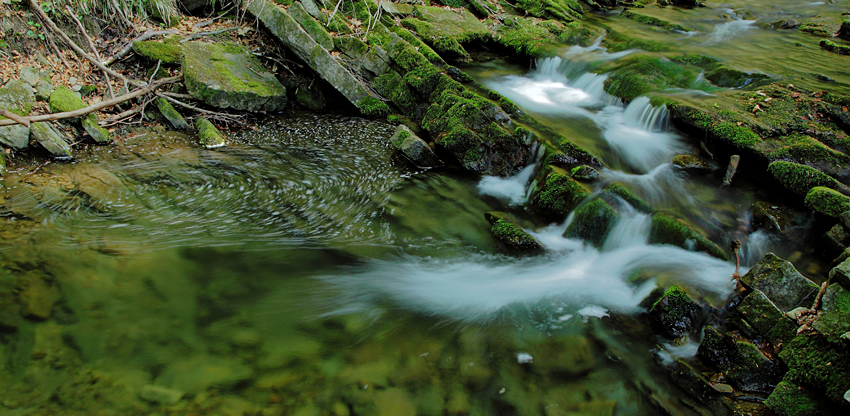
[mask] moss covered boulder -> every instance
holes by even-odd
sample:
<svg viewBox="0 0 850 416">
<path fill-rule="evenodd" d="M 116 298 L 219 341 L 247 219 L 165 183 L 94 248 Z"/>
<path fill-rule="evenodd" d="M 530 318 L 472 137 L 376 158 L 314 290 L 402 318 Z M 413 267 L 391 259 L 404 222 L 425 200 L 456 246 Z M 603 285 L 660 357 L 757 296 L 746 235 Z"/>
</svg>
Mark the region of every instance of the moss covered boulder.
<svg viewBox="0 0 850 416">
<path fill-rule="evenodd" d="M 819 46 L 823 49 L 835 53 L 843 55 L 850 55 L 850 46 L 838 44 L 832 41 L 827 39 L 820 40 Z"/>
<path fill-rule="evenodd" d="M 325 28 L 312 16 L 308 12 L 303 6 L 301 2 L 295 2 L 288 8 L 288 12 L 313 39 L 324 48 L 329 51 L 334 50 L 334 42 L 332 38 Z"/>
<path fill-rule="evenodd" d="M 782 311 L 789 311 L 800 306 L 811 307 L 815 296 L 819 288 L 816 284 L 799 273 L 791 263 L 778 257 L 772 253 L 768 253 L 741 278 L 741 282 L 747 287 L 763 292 L 766 297 Z"/>
<path fill-rule="evenodd" d="M 664 292 L 661 298 L 654 303 L 649 312 L 649 316 L 654 325 L 659 331 L 663 335 L 669 338 L 676 338 L 692 332 L 697 328 L 701 307 L 686 293 L 680 288 L 676 286 L 672 286 Z"/>
<path fill-rule="evenodd" d="M 709 173 L 712 169 L 709 164 L 697 156 L 693 155 L 677 155 L 672 160 L 672 164 L 689 173 L 700 175 Z"/>
<path fill-rule="evenodd" d="M 850 411 L 850 403 L 843 398 L 850 385 L 850 352 L 845 344 L 833 343 L 828 341 L 826 337 L 818 335 L 796 337 L 784 346 L 778 357 L 787 365 L 788 371 L 784 380 L 798 385 L 817 393 L 828 400 L 827 404 L 842 410 L 842 412 L 828 414 L 845 414 Z"/>
<path fill-rule="evenodd" d="M 494 238 L 511 251 L 532 252 L 538 252 L 542 250 L 541 244 L 532 236 L 515 223 L 511 221 L 504 215 L 500 215 L 493 213 L 489 213 L 485 216 L 491 224 L 490 230 Z"/>
<path fill-rule="evenodd" d="M 742 390 L 758 392 L 770 392 L 782 379 L 785 370 L 782 365 L 769 357 L 754 344 L 750 341 L 745 339 L 737 339 L 735 343 L 735 353 L 731 360 L 729 369 L 723 369 L 730 382 Z"/>
<path fill-rule="evenodd" d="M 555 19 L 567 22 L 579 20 L 584 11 L 582 6 L 577 0 L 518 0 L 515 4 L 516 8 L 525 12 L 530 15 L 541 18 Z"/>
<path fill-rule="evenodd" d="M 460 12 L 434 7 L 419 6 L 415 8 L 414 17 L 405 18 L 400 22 L 404 27 L 416 32 L 421 38 L 439 53 L 448 59 L 459 61 L 470 61 L 470 56 L 461 44 L 466 42 L 487 40 L 491 35 L 489 29 L 467 10 L 463 8 Z"/>
<path fill-rule="evenodd" d="M 286 103 L 286 89 L 273 74 L 269 73 L 254 56 L 250 54 L 240 46 L 232 43 L 212 44 L 201 42 L 185 42 L 182 65 L 186 87 L 191 95 L 207 104 L 215 107 L 251 111 L 275 111 L 283 108 Z"/>
<path fill-rule="evenodd" d="M 215 148 L 225 146 L 225 139 L 216 127 L 208 119 L 199 116 L 196 120 L 196 127 L 198 131 L 200 144 L 207 148 Z"/>
<path fill-rule="evenodd" d="M 819 399 L 813 392 L 789 381 L 781 381 L 774 389 L 764 403 L 769 408 L 778 415 L 783 416 L 809 416 L 823 414 L 818 403 Z"/>
<path fill-rule="evenodd" d="M 535 188 L 530 199 L 530 203 L 534 210 L 550 220 L 561 221 L 590 194 L 589 190 L 584 186 L 570 177 L 566 172 L 558 168 L 548 167 L 539 173 L 535 181 Z"/>
<path fill-rule="evenodd" d="M 839 284 L 835 283 L 828 287 L 822 299 L 822 309 L 823 313 L 813 325 L 816 330 L 832 342 L 839 344 L 846 341 L 850 341 L 850 305 L 850 292 Z"/>
<path fill-rule="evenodd" d="M 601 30 L 589 24 L 583 24 L 579 22 L 563 23 L 557 20 L 542 20 L 529 17 L 518 16 L 505 19 L 500 23 L 495 25 L 493 29 L 494 33 L 493 41 L 521 56 L 537 58 L 556 56 L 559 50 L 566 45 L 582 44 L 586 45 L 601 34 Z"/>
<path fill-rule="evenodd" d="M 665 213 L 658 212 L 652 215 L 649 242 L 652 244 L 665 244 L 678 246 L 683 248 L 706 253 L 715 257 L 723 259 L 728 259 L 728 254 L 714 243 L 692 228 L 675 218 Z"/>
<path fill-rule="evenodd" d="M 60 86 L 51 93 L 49 99 L 49 107 L 52 113 L 68 112 L 78 110 L 86 107 L 85 102 L 72 91 L 66 87 Z M 97 143 L 105 144 L 111 141 L 109 131 L 99 126 L 97 117 L 91 113 L 76 119 L 80 121 L 81 125 L 88 135 L 94 139 Z"/>
<path fill-rule="evenodd" d="M 180 64 L 182 56 L 182 45 L 179 41 L 178 37 L 171 37 L 161 41 L 139 41 L 133 42 L 132 49 L 136 54 L 152 61 L 161 61 L 165 64 Z"/>
<path fill-rule="evenodd" d="M 805 198 L 805 205 L 816 212 L 832 217 L 837 217 L 844 212 L 850 210 L 850 197 L 842 194 L 837 191 L 824 187 L 814 187 L 808 193 Z"/>
<path fill-rule="evenodd" d="M 390 139 L 394 146 L 398 149 L 409 159 L 415 164 L 420 167 L 435 167 L 442 166 L 443 162 L 439 159 L 427 143 L 415 134 L 406 125 L 399 125 Z"/>
<path fill-rule="evenodd" d="M 576 210 L 572 221 L 564 233 L 564 237 L 569 238 L 580 238 L 597 247 L 601 247 L 607 239 L 609 233 L 621 216 L 607 202 L 600 198 L 596 198 L 581 206 Z"/>
<path fill-rule="evenodd" d="M 815 187 L 827 187 L 838 191 L 845 194 L 850 194 L 850 188 L 828 175 L 812 167 L 797 163 L 785 161 L 777 161 L 771 163 L 768 167 L 768 172 L 784 187 L 788 190 L 798 195 L 803 196 L 807 195 L 810 190 Z"/>
<path fill-rule="evenodd" d="M 598 181 L 601 177 L 600 173 L 592 167 L 585 165 L 581 165 L 573 168 L 570 172 L 570 176 L 574 179 L 578 181 L 588 183 Z"/>
<path fill-rule="evenodd" d="M 0 109 L 4 109 L 21 116 L 28 116 L 32 108 L 35 104 L 35 98 L 31 88 L 16 80 L 10 80 L 7 84 L 0 89 Z M 15 149 L 22 149 L 28 146 L 29 140 L 30 128 L 25 126 L 17 125 L 4 126 L 0 127 L 0 143 Z M 1 120 L 6 118 L 0 115 Z"/>
<path fill-rule="evenodd" d="M 785 315 L 764 293 L 759 290 L 754 290 L 747 295 L 735 309 L 735 313 L 750 327 L 756 331 L 760 337 L 775 345 L 779 345 L 789 342 L 796 334 L 797 324 Z"/>
<path fill-rule="evenodd" d="M 620 183 L 612 183 L 604 188 L 603 196 L 613 196 L 622 200 L 629 204 L 633 209 L 646 214 L 651 214 L 653 210 L 651 206 Z"/>
<path fill-rule="evenodd" d="M 34 123 L 31 127 L 31 135 L 42 147 L 53 155 L 59 158 L 70 158 L 72 150 L 70 144 L 70 138 L 61 132 L 50 122 Z"/>
<path fill-rule="evenodd" d="M 817 16 L 806 19 L 799 27 L 798 31 L 808 33 L 818 36 L 827 37 L 831 37 L 838 33 L 842 23 L 841 19 L 837 17 L 827 16 Z"/>
</svg>

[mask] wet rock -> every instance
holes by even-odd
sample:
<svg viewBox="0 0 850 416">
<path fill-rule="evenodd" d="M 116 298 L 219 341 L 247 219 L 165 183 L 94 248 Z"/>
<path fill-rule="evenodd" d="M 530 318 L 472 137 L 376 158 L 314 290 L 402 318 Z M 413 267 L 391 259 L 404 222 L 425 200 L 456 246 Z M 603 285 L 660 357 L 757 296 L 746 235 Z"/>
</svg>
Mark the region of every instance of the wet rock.
<svg viewBox="0 0 850 416">
<path fill-rule="evenodd" d="M 190 394 L 197 394 L 210 388 L 227 389 L 246 381 L 250 379 L 253 374 L 251 368 L 244 365 L 238 360 L 225 357 L 216 357 L 203 355 L 184 359 L 173 362 L 157 377 L 155 384 Z"/>
<path fill-rule="evenodd" d="M 420 167 L 435 167 L 442 166 L 443 164 L 425 141 L 421 139 L 415 134 L 405 125 L 398 125 L 390 140 L 401 152 L 415 164 Z"/>
<path fill-rule="evenodd" d="M 329 51 L 334 50 L 334 41 L 325 29 L 305 8 L 301 2 L 293 2 L 290 6 L 287 11 L 315 41 L 325 49 Z"/>
<path fill-rule="evenodd" d="M 35 99 L 31 89 L 24 84 L 17 80 L 11 80 L 5 84 L 0 90 L 0 109 L 4 109 L 21 116 L 28 116 L 32 108 L 35 104 Z M 1 143 L 14 149 L 19 150 L 27 147 L 29 142 L 30 127 L 16 124 L 14 125 L 0 127 L 0 143 Z M 6 118 L 0 115 L 1 120 Z"/>
<path fill-rule="evenodd" d="M 708 324 L 703 331 L 703 337 L 697 351 L 697 356 L 714 367 L 722 369 L 729 368 L 735 353 L 735 345 L 732 338 L 722 333 L 712 326 Z"/>
<path fill-rule="evenodd" d="M 485 216 L 491 224 L 491 232 L 495 239 L 511 250 L 528 251 L 537 251 L 542 249 L 542 245 L 538 241 L 519 226 L 513 222 L 506 218 L 499 218 L 491 213 L 485 214 Z"/>
<path fill-rule="evenodd" d="M 97 118 L 92 114 L 83 118 L 81 125 L 88 135 L 98 144 L 106 144 L 111 142 L 110 134 L 109 131 L 104 128 L 99 126 Z"/>
<path fill-rule="evenodd" d="M 751 342 L 744 339 L 738 339 L 735 343 L 735 353 L 732 358 L 728 369 L 723 369 L 728 379 L 742 390 L 764 392 L 770 391 L 782 378 L 784 370 L 780 364 L 770 359 Z"/>
<path fill-rule="evenodd" d="M 551 338 L 529 347 L 527 352 L 533 357 L 533 362 L 530 364 L 532 371 L 544 374 L 568 376 L 577 376 L 589 372 L 596 364 L 593 347 L 587 337 L 581 336 L 561 336 Z"/>
<path fill-rule="evenodd" d="M 564 170 L 555 167 L 543 168 L 535 180 L 535 187 L 530 199 L 532 207 L 546 218 L 561 221 L 583 200 L 591 193 L 584 186 L 567 175 Z"/>
<path fill-rule="evenodd" d="M 265 27 L 287 47 L 305 62 L 352 103 L 362 111 L 362 107 L 374 100 L 364 85 L 359 81 L 306 32 L 287 12 L 273 2 L 266 0 L 254 0 L 248 6 L 246 10 L 261 21 Z"/>
<path fill-rule="evenodd" d="M 578 181 L 587 183 L 596 181 L 600 179 L 601 177 L 600 173 L 595 169 L 589 166 L 585 165 L 581 165 L 574 168 L 570 171 L 570 176 L 574 179 Z"/>
<path fill-rule="evenodd" d="M 822 315 L 813 323 L 813 328 L 829 340 L 835 343 L 842 343 L 841 337 L 850 330 L 850 293 L 836 282 L 828 287 L 821 301 L 822 309 Z"/>
<path fill-rule="evenodd" d="M 830 40 L 826 39 L 822 39 L 818 45 L 823 49 L 837 54 L 844 55 L 850 55 L 850 46 L 840 45 Z"/>
<path fill-rule="evenodd" d="M 790 214 L 780 207 L 772 205 L 763 201 L 758 201 L 752 205 L 753 220 L 754 224 L 760 228 L 772 229 L 777 231 L 784 232 L 791 223 Z"/>
<path fill-rule="evenodd" d="M 573 220 L 563 235 L 567 238 L 580 238 L 592 244 L 597 247 L 601 247 L 607 238 L 609 233 L 616 223 L 621 217 L 607 202 L 600 198 L 596 198 L 591 201 L 584 204 L 575 210 Z"/>
<path fill-rule="evenodd" d="M 837 191 L 824 187 L 814 187 L 808 193 L 805 198 L 805 205 L 816 212 L 832 217 L 837 217 L 843 212 L 850 210 L 850 197 L 842 194 Z"/>
<path fill-rule="evenodd" d="M 737 171 L 740 160 L 740 155 L 732 155 L 729 162 L 723 182 L 723 186 L 727 186 L 731 185 L 732 180 Z"/>
<path fill-rule="evenodd" d="M 183 48 L 183 58 L 182 67 L 184 72 L 185 84 L 189 93 L 196 98 L 214 107 L 251 111 L 275 111 L 283 108 L 286 103 L 286 89 L 277 79 L 262 66 L 257 58 L 250 54 L 236 43 L 212 44 L 201 42 L 185 42 Z"/>
<path fill-rule="evenodd" d="M 176 130 L 189 130 L 190 126 L 183 116 L 176 110 L 172 104 L 168 102 L 165 98 L 160 97 L 155 100 L 156 105 L 160 112 Z"/>
<path fill-rule="evenodd" d="M 196 120 L 196 126 L 200 140 L 200 144 L 207 148 L 215 148 L 225 146 L 226 143 L 224 138 L 217 128 L 208 120 L 202 117 L 198 117 Z"/>
<path fill-rule="evenodd" d="M 710 173 L 712 169 L 710 165 L 697 156 L 691 155 L 678 155 L 673 158 L 672 163 L 688 173 L 699 175 Z"/>
<path fill-rule="evenodd" d="M 796 29 L 802 24 L 798 21 L 793 19 L 783 19 L 774 21 L 761 27 L 768 29 L 781 29 L 785 30 Z"/>
<path fill-rule="evenodd" d="M 753 292 L 746 296 L 738 306 L 735 311 L 740 314 L 740 317 L 762 337 L 775 345 L 787 343 L 796 335 L 797 324 L 783 314 L 769 298 L 765 294 L 758 290 L 753 290 Z"/>
<path fill-rule="evenodd" d="M 844 225 L 839 223 L 830 228 L 819 240 L 815 251 L 827 258 L 834 258 L 842 253 L 850 244 L 850 233 Z"/>
<path fill-rule="evenodd" d="M 665 337 L 672 338 L 676 338 L 694 331 L 698 324 L 699 314 L 701 310 L 700 306 L 693 301 L 690 296 L 677 286 L 670 286 L 659 300 L 654 303 L 649 311 L 649 316 L 654 325 Z"/>
<path fill-rule="evenodd" d="M 39 122 L 32 124 L 30 128 L 32 137 L 45 149 L 53 155 L 62 158 L 70 158 L 72 151 L 68 137 L 53 126 L 52 122 Z"/>
<path fill-rule="evenodd" d="M 651 214 L 653 210 L 650 205 L 630 191 L 620 183 L 614 183 L 607 186 L 603 189 L 603 197 L 609 197 L 613 195 L 628 203 L 631 207 L 640 212 L 647 214 Z M 609 203 L 613 202 L 609 199 L 608 199 Z"/>
<path fill-rule="evenodd" d="M 139 394 L 143 400 L 157 404 L 168 405 L 172 405 L 178 402 L 183 397 L 184 393 L 177 390 L 155 385 L 146 385 L 141 390 Z"/>
<path fill-rule="evenodd" d="M 25 317 L 42 320 L 49 318 L 52 313 L 54 306 L 60 297 L 57 289 L 49 283 L 39 276 L 32 276 L 22 282 L 23 289 L 21 291 L 20 298 L 22 306 L 22 313 Z"/>
<path fill-rule="evenodd" d="M 714 243 L 703 236 L 698 232 L 675 218 L 665 213 L 658 212 L 652 215 L 652 220 L 649 241 L 652 244 L 665 244 L 674 245 L 682 248 L 696 251 L 705 252 L 715 257 L 723 259 L 728 259 L 727 253 Z"/>
<path fill-rule="evenodd" d="M 676 359 L 670 371 L 670 376 L 674 383 L 675 383 L 709 409 L 713 415 L 730 415 L 734 414 L 730 405 L 717 392 L 713 384 L 708 381 L 699 371 L 686 362 L 680 359 Z"/>
<path fill-rule="evenodd" d="M 819 288 L 813 282 L 800 274 L 791 263 L 780 258 L 772 253 L 768 253 L 741 278 L 742 283 L 749 288 L 759 290 L 782 311 L 788 311 L 799 306 L 811 307 Z"/>
<path fill-rule="evenodd" d="M 815 334 L 795 337 L 792 341 L 785 345 L 779 354 L 779 358 L 787 365 L 788 369 L 784 381 L 788 381 L 826 396 L 833 405 L 844 406 L 845 412 L 849 405 L 844 399 L 845 392 L 850 384 L 850 353 L 845 345 L 829 342 L 825 337 Z"/>
<path fill-rule="evenodd" d="M 830 281 L 840 284 L 846 289 L 850 288 L 850 253 L 846 250 L 839 259 L 840 263 L 829 271 L 829 276 Z M 840 258 L 844 256 L 844 260 Z"/>
<path fill-rule="evenodd" d="M 753 88 L 754 86 L 761 85 L 770 80 L 770 76 L 766 74 L 744 72 L 734 69 L 720 66 L 706 73 L 705 78 L 715 85 L 727 88 L 739 88 L 748 87 Z"/>
<path fill-rule="evenodd" d="M 784 416 L 807 416 L 816 415 L 821 413 L 818 406 L 816 397 L 810 390 L 788 381 L 781 381 L 776 387 L 764 403 L 769 408 L 774 411 L 777 415 Z"/>
<path fill-rule="evenodd" d="M 826 37 L 833 37 L 839 30 L 842 23 L 841 19 L 834 17 L 829 17 L 815 16 L 802 22 L 798 29 L 801 32 L 809 33 L 817 36 Z"/>
</svg>

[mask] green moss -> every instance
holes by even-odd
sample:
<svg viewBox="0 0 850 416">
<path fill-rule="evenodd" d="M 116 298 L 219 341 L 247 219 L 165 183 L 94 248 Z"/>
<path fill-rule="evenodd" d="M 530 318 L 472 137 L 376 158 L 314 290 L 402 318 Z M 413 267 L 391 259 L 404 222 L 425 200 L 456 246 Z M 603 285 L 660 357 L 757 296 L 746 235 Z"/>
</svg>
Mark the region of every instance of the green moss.
<svg viewBox="0 0 850 416">
<path fill-rule="evenodd" d="M 671 59 L 677 63 L 684 66 L 693 66 L 701 68 L 707 70 L 711 70 L 715 68 L 719 63 L 721 61 L 715 58 L 700 54 L 692 54 L 690 55 L 685 55 L 673 58 Z"/>
<path fill-rule="evenodd" d="M 823 336 L 816 335 L 812 336 L 797 336 L 783 348 L 779 355 L 788 367 L 788 372 L 784 379 L 822 393 L 834 403 L 845 405 L 843 396 L 850 385 L 850 356 L 847 349 L 840 344 L 830 343 Z"/>
<path fill-rule="evenodd" d="M 689 30 L 683 26 L 654 17 L 636 13 L 626 10 L 621 13 L 621 16 L 634 20 L 640 23 L 661 28 L 668 31 L 679 32 L 689 32 Z"/>
<path fill-rule="evenodd" d="M 575 211 L 573 219 L 569 226 L 566 230 L 564 236 L 568 238 L 580 238 L 592 244 L 597 247 L 601 247 L 604 243 L 610 231 L 619 219 L 620 215 L 605 201 L 597 198 L 581 206 Z"/>
<path fill-rule="evenodd" d="M 827 39 L 824 39 L 819 42 L 820 47 L 828 51 L 839 54 L 844 55 L 850 55 L 850 46 L 839 45 L 832 41 Z"/>
<path fill-rule="evenodd" d="M 170 122 L 175 129 L 187 130 L 189 129 L 189 125 L 183 117 L 165 98 L 159 97 L 154 101 L 161 114 Z"/>
<path fill-rule="evenodd" d="M 444 59 L 437 54 L 434 50 L 420 39 L 414 35 L 408 30 L 401 26 L 392 26 L 389 30 L 397 34 L 415 48 L 427 59 L 432 63 L 436 65 L 447 65 Z"/>
<path fill-rule="evenodd" d="M 840 187 L 840 183 L 828 175 L 808 166 L 791 162 L 783 161 L 777 161 L 772 163 L 768 167 L 768 172 L 787 189 L 799 195 L 804 196 L 814 187 L 827 187 L 833 189 Z"/>
<path fill-rule="evenodd" d="M 823 313 L 814 324 L 814 328 L 832 342 L 843 342 L 842 336 L 850 330 L 850 293 L 846 290 L 838 283 L 834 283 L 829 286 L 822 299 L 822 309 Z"/>
<path fill-rule="evenodd" d="M 788 381 L 782 381 L 776 387 L 764 403 L 768 407 L 777 414 L 788 416 L 809 416 L 819 414 L 816 397 L 808 390 Z"/>
<path fill-rule="evenodd" d="M 491 227 L 490 231 L 497 240 L 513 248 L 528 249 L 540 249 L 539 243 L 530 235 L 520 227 L 512 222 L 502 219 L 498 219 Z"/>
<path fill-rule="evenodd" d="M 154 61 L 160 60 L 166 64 L 179 64 L 182 57 L 182 47 L 177 37 L 170 37 L 163 41 L 140 41 L 134 42 L 132 48 L 135 53 L 148 59 Z"/>
<path fill-rule="evenodd" d="M 829 16 L 816 16 L 808 19 L 799 26 L 798 31 L 808 33 L 818 36 L 827 37 L 831 37 L 840 29 L 841 23 L 841 19 Z"/>
<path fill-rule="evenodd" d="M 196 126 L 200 140 L 200 143 L 204 146 L 209 148 L 222 146 L 225 144 L 225 140 L 217 128 L 208 120 L 202 117 L 198 117 L 196 120 Z"/>
<path fill-rule="evenodd" d="M 575 167 L 571 169 L 570 173 L 570 177 L 581 182 L 593 182 L 601 178 L 601 176 L 597 170 L 589 166 L 585 165 L 581 165 Z"/>
<path fill-rule="evenodd" d="M 603 42 L 610 52 L 617 52 L 632 49 L 638 49 L 650 52 L 663 52 L 668 51 L 671 49 L 668 45 L 654 41 L 641 39 L 618 32 L 614 31 L 609 31 Z"/>
<path fill-rule="evenodd" d="M 86 106 L 82 99 L 76 96 L 73 91 L 64 86 L 59 86 L 50 94 L 49 101 L 49 106 L 51 113 L 56 113 L 73 111 L 81 109 Z"/>
<path fill-rule="evenodd" d="M 295 2 L 289 7 L 288 12 L 315 41 L 330 51 L 334 45 L 334 41 L 323 25 L 311 16 L 302 5 L 300 2 Z"/>
<path fill-rule="evenodd" d="M 610 68 L 609 78 L 605 82 L 605 90 L 610 94 L 628 101 L 652 91 L 674 88 L 693 88 L 697 77 L 696 73 L 672 61 L 647 55 L 633 55 L 632 57 L 624 59 Z"/>
<path fill-rule="evenodd" d="M 614 183 L 605 187 L 604 191 L 615 195 L 621 198 L 631 205 L 635 210 L 648 214 L 652 212 L 652 207 L 647 203 L 627 189 L 619 183 Z"/>
<path fill-rule="evenodd" d="M 850 210 L 850 197 L 844 195 L 834 190 L 824 187 L 814 187 L 808 193 L 805 198 L 805 202 L 806 206 L 815 211 L 833 217 L 838 217 L 842 212 Z"/>
<path fill-rule="evenodd" d="M 533 16 L 541 18 L 558 19 L 566 22 L 570 22 L 578 20 L 583 12 L 583 8 L 574 0 L 517 0 L 515 6 L 519 9 L 524 11 Z"/>
<path fill-rule="evenodd" d="M 651 244 L 665 244 L 679 246 L 679 247 L 707 253 L 715 257 L 727 260 L 728 256 L 726 252 L 709 240 L 695 230 L 669 215 L 660 212 L 653 214 L 649 240 Z"/>
<path fill-rule="evenodd" d="M 654 323 L 659 327 L 665 336 L 673 338 L 687 333 L 694 329 L 696 317 L 700 307 L 692 300 L 690 296 L 677 286 L 671 286 L 664 293 L 652 306 L 650 310 L 650 316 Z"/>
<path fill-rule="evenodd" d="M 357 102 L 356 105 L 363 115 L 371 117 L 384 117 L 389 114 L 391 111 L 388 105 L 379 99 L 372 97 L 367 97 Z"/>
<path fill-rule="evenodd" d="M 549 168 L 544 170 L 547 173 L 538 180 L 537 191 L 532 198 L 532 203 L 534 207 L 548 217 L 562 219 L 590 194 L 581 184 L 571 178 L 558 168 Z"/>
<path fill-rule="evenodd" d="M 754 73 L 752 74 L 725 67 L 719 67 L 706 73 L 704 77 L 716 85 L 721 87 L 734 88 L 741 88 L 747 86 L 761 85 L 765 81 L 770 79 L 769 75 Z"/>
<path fill-rule="evenodd" d="M 347 19 L 343 14 L 337 12 L 330 21 L 331 22 L 325 25 L 327 29 L 331 32 L 338 34 L 351 34 L 352 32 Z"/>
</svg>

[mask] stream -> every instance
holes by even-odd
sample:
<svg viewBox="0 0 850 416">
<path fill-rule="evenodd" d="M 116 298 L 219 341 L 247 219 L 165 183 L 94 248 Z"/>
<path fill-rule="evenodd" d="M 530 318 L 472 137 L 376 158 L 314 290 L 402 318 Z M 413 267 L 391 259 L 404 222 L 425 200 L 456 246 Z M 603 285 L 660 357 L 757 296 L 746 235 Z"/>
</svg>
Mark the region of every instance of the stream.
<svg viewBox="0 0 850 416">
<path fill-rule="evenodd" d="M 670 357 L 693 358 L 698 338 L 671 345 L 650 331 L 639 304 L 654 288 L 678 284 L 718 308 L 734 288 L 734 263 L 677 247 L 648 244 L 650 218 L 622 201 L 621 218 L 601 247 L 562 237 L 573 216 L 556 223 L 539 223 L 526 209 L 529 183 L 539 167 L 535 163 L 511 178 L 483 177 L 451 168 L 421 171 L 398 154 L 388 140 L 395 127 L 382 121 L 295 111 L 261 120 L 256 129 L 231 134 L 227 147 L 208 151 L 196 145 L 194 137 L 172 132 L 146 132 L 108 146 L 83 149 L 72 163 L 49 162 L 34 156 L 1 178 L 5 206 L 0 253 L 4 274 L 26 280 L 37 325 L 23 324 L 0 309 L 3 370 L 0 409 L 25 409 L 48 402 L 79 411 L 105 410 L 106 414 L 150 414 L 151 393 L 161 388 L 182 393 L 174 406 L 184 414 L 415 415 L 691 415 L 704 411 L 696 401 L 679 400 L 685 393 L 666 374 Z M 690 176 L 669 162 L 675 155 L 699 153 L 699 140 L 673 130 L 666 110 L 642 96 L 625 105 L 602 90 L 606 76 L 589 70 L 635 52 L 610 53 L 598 44 L 566 49 L 558 56 L 537 61 L 531 69 L 498 60 L 464 68 L 476 81 L 514 101 L 524 111 L 597 155 L 605 165 L 597 189 L 618 181 L 657 209 L 675 213 L 718 242 L 743 241 L 742 273 L 769 251 L 792 258 L 804 273 L 823 276 L 820 263 L 799 253 L 806 240 L 807 213 L 797 212 L 795 231 L 782 235 L 754 230 L 750 212 L 753 202 L 776 200 L 745 179 L 729 188 L 720 188 L 725 161 L 712 161 L 715 171 L 707 176 Z M 732 61 L 744 59 L 740 48 L 720 48 L 732 40 L 759 35 L 761 48 L 784 41 L 741 18 L 723 22 L 698 8 L 682 14 L 700 33 L 646 35 L 682 37 L 681 49 L 710 51 Z M 544 255 L 517 257 L 501 253 L 482 214 L 493 210 L 512 212 L 546 249 Z M 792 55 L 785 69 L 754 68 L 781 74 L 801 72 L 803 56 Z M 702 99 L 715 93 L 696 89 L 673 92 Z M 52 318 L 38 317 L 38 302 L 52 305 Z M 817 69 L 844 83 L 847 72 Z M 594 16 L 607 22 L 618 16 Z M 763 57 L 751 65 L 767 65 Z"/>
</svg>

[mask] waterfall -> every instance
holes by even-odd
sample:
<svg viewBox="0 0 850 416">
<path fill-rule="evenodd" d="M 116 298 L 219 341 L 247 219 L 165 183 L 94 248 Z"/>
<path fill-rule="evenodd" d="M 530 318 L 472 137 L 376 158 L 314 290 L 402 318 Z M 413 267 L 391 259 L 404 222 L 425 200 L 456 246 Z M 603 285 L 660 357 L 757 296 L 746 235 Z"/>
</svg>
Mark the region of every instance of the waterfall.
<svg viewBox="0 0 850 416">
<path fill-rule="evenodd" d="M 526 188 L 535 170 L 536 164 L 532 164 L 522 169 L 519 173 L 512 177 L 504 178 L 493 176 L 484 176 L 477 186 L 480 193 L 508 201 L 509 205 L 518 205 L 524 203 L 527 197 Z"/>
<path fill-rule="evenodd" d="M 616 154 L 628 165 L 640 172 L 648 172 L 652 169 L 671 160 L 676 154 L 683 151 L 684 147 L 678 135 L 666 130 L 668 117 L 666 107 L 652 107 L 649 99 L 645 97 L 637 97 L 624 109 L 619 106 L 608 106 L 596 115 L 596 121 L 603 130 L 603 137 L 608 143 Z"/>
<path fill-rule="evenodd" d="M 638 127 L 640 127 L 647 131 L 660 132 L 668 129 L 669 113 L 666 106 L 656 107 L 652 106 L 648 97 L 641 96 L 633 100 L 624 111 L 624 118 L 626 123 Z"/>
</svg>

